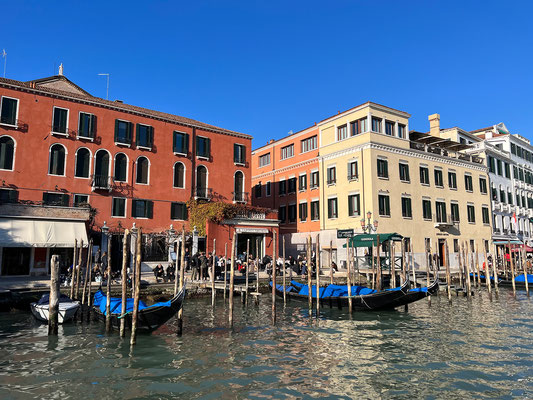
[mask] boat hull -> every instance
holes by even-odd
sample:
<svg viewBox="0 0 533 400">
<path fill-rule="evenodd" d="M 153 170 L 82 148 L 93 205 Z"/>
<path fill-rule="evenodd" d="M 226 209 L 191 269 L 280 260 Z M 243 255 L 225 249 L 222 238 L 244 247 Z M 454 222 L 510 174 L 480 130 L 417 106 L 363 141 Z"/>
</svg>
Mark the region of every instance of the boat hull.
<svg viewBox="0 0 533 400">
<path fill-rule="evenodd" d="M 61 324 L 72 319 L 74 317 L 80 306 L 79 302 L 72 302 L 70 303 L 59 303 L 58 319 L 58 323 Z M 49 304 L 41 305 L 35 303 L 31 303 L 31 311 L 35 318 L 42 322 L 48 322 L 49 318 Z"/>
</svg>

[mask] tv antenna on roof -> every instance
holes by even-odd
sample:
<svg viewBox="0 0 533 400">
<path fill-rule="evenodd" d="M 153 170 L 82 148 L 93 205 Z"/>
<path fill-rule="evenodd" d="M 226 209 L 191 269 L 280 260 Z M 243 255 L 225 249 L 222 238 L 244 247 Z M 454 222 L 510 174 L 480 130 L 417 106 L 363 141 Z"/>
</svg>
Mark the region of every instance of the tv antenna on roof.
<svg viewBox="0 0 533 400">
<path fill-rule="evenodd" d="M 5 78 L 6 72 L 6 68 L 7 54 L 4 48 L 2 52 L 2 56 L 4 59 L 4 63 L 3 78 Z"/>
<path fill-rule="evenodd" d="M 106 93 L 106 100 L 108 100 L 109 88 L 109 82 L 110 74 L 108 73 L 100 73 L 97 75 L 102 76 L 107 76 L 107 80 Z"/>
</svg>

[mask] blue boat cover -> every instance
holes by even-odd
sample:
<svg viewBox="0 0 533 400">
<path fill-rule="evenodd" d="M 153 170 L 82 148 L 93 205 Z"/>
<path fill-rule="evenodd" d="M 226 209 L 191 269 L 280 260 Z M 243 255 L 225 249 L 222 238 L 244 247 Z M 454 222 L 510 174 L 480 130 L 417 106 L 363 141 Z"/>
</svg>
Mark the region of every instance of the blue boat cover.
<svg viewBox="0 0 533 400">
<path fill-rule="evenodd" d="M 522 275 L 518 275 L 515 279 L 515 282 L 520 283 L 525 283 L 525 281 L 524 274 L 520 274 Z M 531 274 L 527 274 L 527 282 L 533 284 L 533 275 Z"/>
<path fill-rule="evenodd" d="M 420 288 L 413 288 L 408 291 L 410 292 L 427 292 L 428 290 L 428 288 L 427 287 L 424 287 Z"/>
<path fill-rule="evenodd" d="M 319 291 L 319 298 L 336 297 L 347 297 L 348 295 L 347 285 L 329 285 L 326 287 L 321 287 Z M 286 286 L 286 292 L 293 292 L 301 295 L 308 296 L 308 286 L 304 284 L 295 281 L 291 281 L 289 285 Z M 351 292 L 352 296 L 376 293 L 376 291 L 362 286 L 351 286 Z M 316 285 L 312 285 L 311 292 L 313 298 L 316 298 Z M 283 285 L 276 285 L 277 289 L 283 293 Z M 272 286 L 272 282 L 270 282 L 270 286 Z"/>
<path fill-rule="evenodd" d="M 93 305 L 98 308 L 106 316 L 106 304 L 107 300 L 106 295 L 101 291 L 95 292 Z M 122 315 L 122 298 L 115 298 L 111 297 L 110 306 L 110 310 L 111 314 Z M 139 302 L 139 311 L 149 308 L 162 306 L 165 307 L 171 307 L 171 301 L 159 302 L 152 305 L 148 306 L 141 300 Z M 133 312 L 134 302 L 134 298 L 128 298 L 126 301 L 126 307 L 125 309 L 126 313 Z"/>
<path fill-rule="evenodd" d="M 42 305 L 49 304 L 49 294 L 43 294 L 39 301 L 37 303 L 38 305 Z M 63 294 L 60 294 L 59 301 L 59 303 L 71 302 L 74 301 L 67 296 Z"/>
</svg>

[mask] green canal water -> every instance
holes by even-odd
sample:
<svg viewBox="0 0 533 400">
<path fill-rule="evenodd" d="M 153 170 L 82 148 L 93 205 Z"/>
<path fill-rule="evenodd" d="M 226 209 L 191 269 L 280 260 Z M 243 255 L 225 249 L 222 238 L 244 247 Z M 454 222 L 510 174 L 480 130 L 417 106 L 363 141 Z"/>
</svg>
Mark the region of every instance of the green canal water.
<svg viewBox="0 0 533 400">
<path fill-rule="evenodd" d="M 184 333 L 182 337 L 175 336 L 175 319 L 151 335 L 140 335 L 134 350 L 116 334 L 106 335 L 102 325 L 96 322 L 90 324 L 70 323 L 61 327 L 58 338 L 48 338 L 46 326 L 37 323 L 29 313 L 0 313 L 0 399 L 33 398 L 186 398 L 387 398 L 533 398 L 533 301 L 519 291 L 516 300 L 508 290 L 502 290 L 498 300 L 489 301 L 486 292 L 470 300 L 454 297 L 450 307 L 445 297 L 434 298 L 430 307 L 424 300 L 410 306 L 409 311 L 347 314 L 334 309 L 325 309 L 319 319 L 311 318 L 295 301 L 284 308 L 279 302 L 277 325 L 271 326 L 271 303 L 266 295 L 259 306 L 251 305 L 246 308 L 236 301 L 234 330 L 227 329 L 227 313 L 221 299 L 212 311 L 209 299 L 188 299 L 185 304 Z"/>
</svg>

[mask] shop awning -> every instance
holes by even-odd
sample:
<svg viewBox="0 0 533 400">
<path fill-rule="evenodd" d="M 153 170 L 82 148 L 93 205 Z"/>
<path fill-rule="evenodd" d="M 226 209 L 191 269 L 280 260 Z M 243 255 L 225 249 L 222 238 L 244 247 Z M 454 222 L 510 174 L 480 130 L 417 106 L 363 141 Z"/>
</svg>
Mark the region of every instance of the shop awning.
<svg viewBox="0 0 533 400">
<path fill-rule="evenodd" d="M 382 234 L 360 234 L 353 237 L 349 239 L 349 243 L 350 247 L 369 247 L 376 246 L 378 237 L 379 237 L 380 244 L 384 242 L 391 241 L 400 241 L 404 238 L 402 235 L 395 233 L 384 233 Z M 342 247 L 346 247 L 345 243 Z"/>
<path fill-rule="evenodd" d="M 68 221 L 46 220 L 24 219 L 0 218 L 0 247 L 74 247 L 74 242 L 76 238 L 79 244 L 82 239 L 86 245 L 88 242 L 85 222 L 81 221 Z"/>
<path fill-rule="evenodd" d="M 523 243 L 519 240 L 515 240 L 505 241 L 502 240 L 498 241 L 494 241 L 494 244 L 497 245 L 507 245 L 508 243 L 516 245 L 522 245 Z"/>
</svg>

